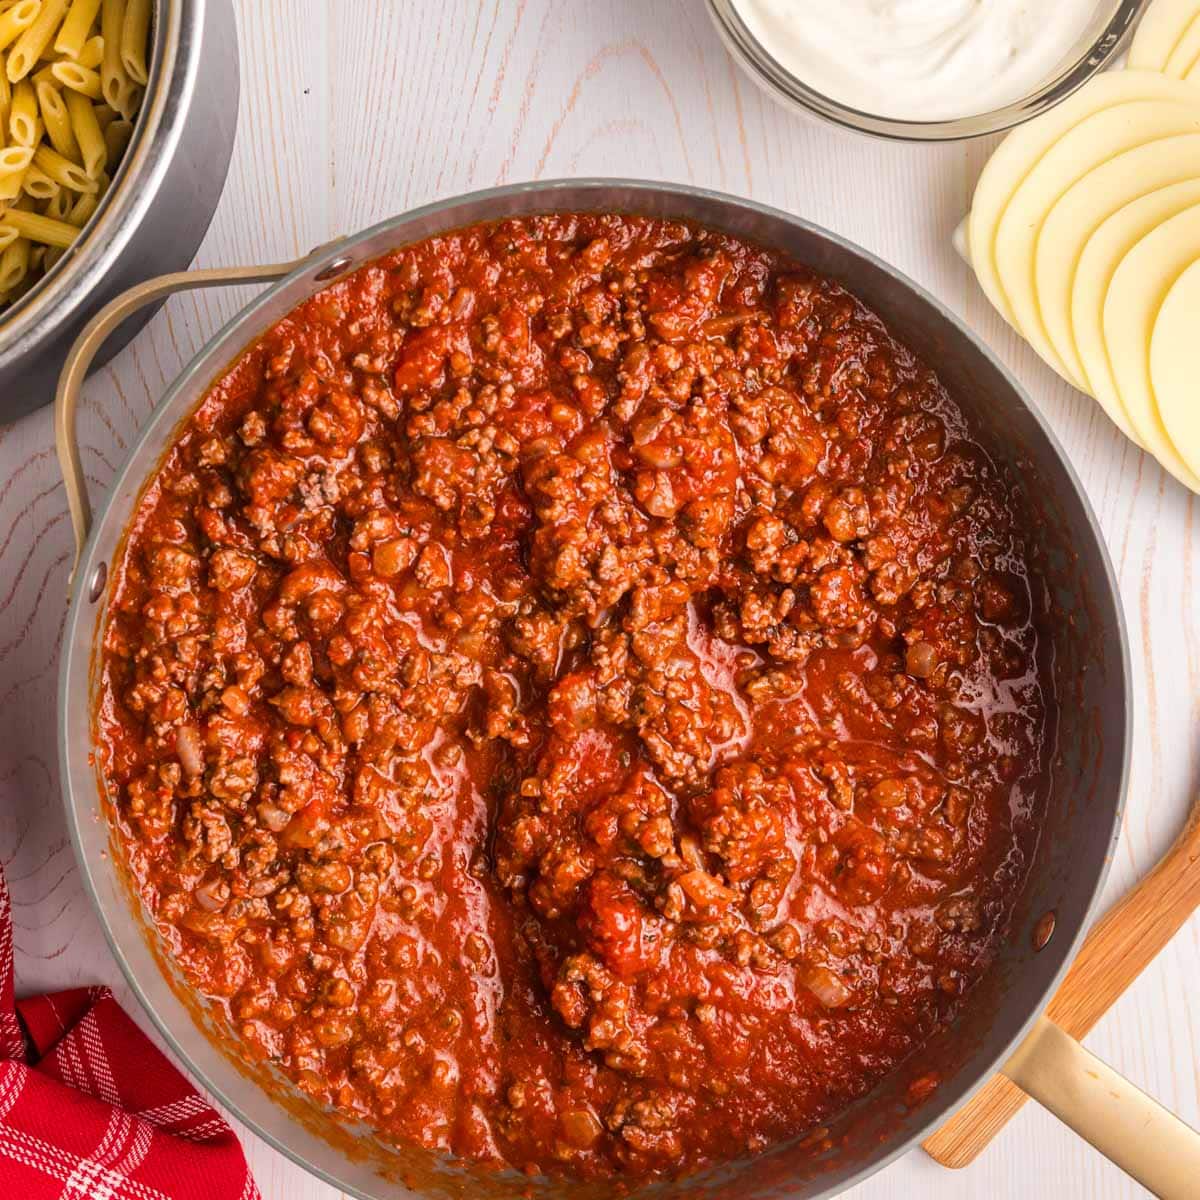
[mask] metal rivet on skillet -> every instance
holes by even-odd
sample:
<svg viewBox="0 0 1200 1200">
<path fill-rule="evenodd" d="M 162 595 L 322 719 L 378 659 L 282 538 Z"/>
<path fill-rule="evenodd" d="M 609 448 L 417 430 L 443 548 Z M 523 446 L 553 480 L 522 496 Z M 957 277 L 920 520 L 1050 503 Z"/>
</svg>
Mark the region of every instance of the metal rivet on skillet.
<svg viewBox="0 0 1200 1200">
<path fill-rule="evenodd" d="M 93 603 L 97 601 L 103 593 L 107 577 L 107 566 L 104 561 L 97 565 L 92 574 L 88 592 L 89 601 Z"/>
<path fill-rule="evenodd" d="M 347 254 L 336 258 L 326 267 L 314 276 L 315 280 L 321 282 L 333 279 L 347 268 L 352 265 L 353 259 Z"/>
</svg>

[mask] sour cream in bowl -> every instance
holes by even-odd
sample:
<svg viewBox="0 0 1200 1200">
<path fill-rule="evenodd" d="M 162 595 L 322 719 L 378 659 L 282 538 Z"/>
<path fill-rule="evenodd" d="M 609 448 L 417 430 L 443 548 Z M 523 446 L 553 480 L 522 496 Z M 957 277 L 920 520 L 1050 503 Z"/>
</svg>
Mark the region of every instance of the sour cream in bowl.
<svg viewBox="0 0 1200 1200">
<path fill-rule="evenodd" d="M 717 25 L 730 47 L 768 90 L 841 123 L 890 136 L 923 138 L 960 137 L 1006 128 L 1058 101 L 1110 60 L 1146 0 L 709 0 Z"/>
</svg>

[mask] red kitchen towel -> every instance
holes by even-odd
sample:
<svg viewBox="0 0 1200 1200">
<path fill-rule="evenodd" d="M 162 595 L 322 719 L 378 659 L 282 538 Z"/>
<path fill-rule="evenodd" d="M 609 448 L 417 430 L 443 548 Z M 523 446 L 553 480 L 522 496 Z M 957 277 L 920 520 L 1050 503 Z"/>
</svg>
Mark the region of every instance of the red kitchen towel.
<svg viewBox="0 0 1200 1200">
<path fill-rule="evenodd" d="M 4 876 L 0 868 L 0 1197 L 24 1200 L 260 1200 L 234 1132 L 121 1010 L 106 987 L 82 988 L 16 1001 L 14 993 L 11 904 Z"/>
</svg>

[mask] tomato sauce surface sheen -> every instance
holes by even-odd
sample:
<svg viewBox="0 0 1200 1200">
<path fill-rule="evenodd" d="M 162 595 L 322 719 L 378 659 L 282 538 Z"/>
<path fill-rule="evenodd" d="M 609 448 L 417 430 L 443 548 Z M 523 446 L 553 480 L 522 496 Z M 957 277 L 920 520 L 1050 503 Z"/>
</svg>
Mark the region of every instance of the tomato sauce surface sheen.
<svg viewBox="0 0 1200 1200">
<path fill-rule="evenodd" d="M 267 1057 L 307 1092 L 395 1140 L 534 1172 L 634 1179 L 676 1175 L 810 1131 L 874 1085 L 954 1014 L 1001 941 L 1036 839 L 1056 707 L 1037 623 L 1044 606 L 1032 539 L 1006 484 L 935 377 L 845 290 L 774 254 L 692 225 L 631 217 L 561 215 L 470 228 L 397 251 L 321 292 L 269 331 L 210 390 L 144 493 L 118 566 L 103 652 L 98 752 L 135 882 L 169 951 L 198 992 L 222 1005 L 248 1056 Z"/>
</svg>

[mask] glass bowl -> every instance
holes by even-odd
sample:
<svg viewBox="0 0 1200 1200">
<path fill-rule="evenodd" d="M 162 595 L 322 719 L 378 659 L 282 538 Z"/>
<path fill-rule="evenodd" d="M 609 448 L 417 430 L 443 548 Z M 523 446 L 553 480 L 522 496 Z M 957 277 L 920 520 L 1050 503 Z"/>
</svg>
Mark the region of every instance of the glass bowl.
<svg viewBox="0 0 1200 1200">
<path fill-rule="evenodd" d="M 1111 62 L 1150 0 L 1097 0 L 1095 17 L 1056 75 L 1023 99 L 990 111 L 947 119 L 920 121 L 898 119 L 858 110 L 816 91 L 779 63 L 748 27 L 732 0 L 707 0 L 710 13 L 718 31 L 733 56 L 756 83 L 783 105 L 857 132 L 891 140 L 926 142 L 959 140 L 1002 132 L 1037 116 L 1055 106 Z"/>
</svg>

